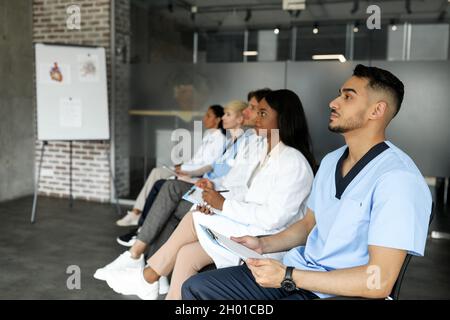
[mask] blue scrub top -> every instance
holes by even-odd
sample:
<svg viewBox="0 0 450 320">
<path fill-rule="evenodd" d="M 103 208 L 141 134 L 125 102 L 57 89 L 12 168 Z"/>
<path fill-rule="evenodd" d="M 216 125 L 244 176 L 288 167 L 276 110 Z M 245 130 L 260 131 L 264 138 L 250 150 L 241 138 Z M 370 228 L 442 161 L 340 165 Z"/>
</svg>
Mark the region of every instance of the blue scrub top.
<svg viewBox="0 0 450 320">
<path fill-rule="evenodd" d="M 309 235 L 305 246 L 298 247 L 291 250 L 284 256 L 283 263 L 303 270 L 326 271 L 355 267 L 367 264 L 369 260 L 368 245 L 374 245 L 405 250 L 414 255 L 423 256 L 426 241 L 432 202 L 431 193 L 423 177 L 411 158 L 390 142 L 386 141 L 375 146 L 342 178 L 340 167 L 348 152 L 348 148 L 345 146 L 327 155 L 322 161 L 306 206 L 314 212 L 316 224 Z M 314 292 L 320 297 L 329 297 L 330 295 Z"/>
</svg>

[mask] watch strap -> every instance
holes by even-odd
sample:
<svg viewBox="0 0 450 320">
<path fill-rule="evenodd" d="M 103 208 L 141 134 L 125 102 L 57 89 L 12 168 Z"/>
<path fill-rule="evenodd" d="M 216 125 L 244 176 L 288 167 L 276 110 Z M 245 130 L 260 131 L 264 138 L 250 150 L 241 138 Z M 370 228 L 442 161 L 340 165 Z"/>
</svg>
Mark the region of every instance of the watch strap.
<svg viewBox="0 0 450 320">
<path fill-rule="evenodd" d="M 295 267 L 289 266 L 286 269 L 285 275 L 284 279 L 293 280 L 292 275 L 294 268 Z"/>
</svg>

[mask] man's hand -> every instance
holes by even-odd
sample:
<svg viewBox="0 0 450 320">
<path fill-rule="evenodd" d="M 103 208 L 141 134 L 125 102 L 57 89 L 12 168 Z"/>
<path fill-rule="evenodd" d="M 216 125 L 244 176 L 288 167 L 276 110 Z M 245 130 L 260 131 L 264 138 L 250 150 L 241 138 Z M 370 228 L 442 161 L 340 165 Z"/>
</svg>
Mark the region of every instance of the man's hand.
<svg viewBox="0 0 450 320">
<path fill-rule="evenodd" d="M 206 187 L 202 193 L 202 197 L 205 202 L 213 208 L 220 210 L 222 210 L 225 199 L 221 194 L 213 189 Z"/>
<path fill-rule="evenodd" d="M 261 254 L 263 253 L 262 243 L 260 239 L 261 238 L 250 236 L 245 236 L 241 237 L 231 237 L 231 240 L 243 245 L 248 248 L 253 250 Z"/>
<path fill-rule="evenodd" d="M 194 184 L 198 187 L 202 189 L 208 188 L 213 189 L 214 189 L 214 183 L 211 181 L 205 178 L 201 178 Z"/>
<path fill-rule="evenodd" d="M 248 267 L 251 271 L 257 283 L 261 286 L 267 288 L 277 288 L 281 287 L 281 283 L 284 278 L 286 270 L 286 266 L 285 266 L 277 260 L 273 259 L 247 259 L 246 263 Z"/>
</svg>

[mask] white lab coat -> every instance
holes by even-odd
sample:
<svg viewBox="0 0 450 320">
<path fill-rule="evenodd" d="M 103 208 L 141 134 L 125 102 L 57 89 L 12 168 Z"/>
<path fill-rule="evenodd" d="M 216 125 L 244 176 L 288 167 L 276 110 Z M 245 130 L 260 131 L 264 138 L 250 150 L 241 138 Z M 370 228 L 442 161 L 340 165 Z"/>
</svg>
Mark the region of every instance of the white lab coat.
<svg viewBox="0 0 450 320">
<path fill-rule="evenodd" d="M 239 263 L 239 258 L 229 251 L 214 243 L 199 225 L 203 225 L 226 236 L 261 235 L 273 234 L 285 229 L 290 225 L 304 216 L 306 209 L 306 201 L 312 187 L 313 173 L 306 159 L 299 151 L 280 142 L 270 153 L 266 160 L 265 152 L 263 158 L 258 164 L 259 170 L 254 177 L 243 200 L 235 199 L 230 197 L 225 200 L 222 212 L 211 216 L 195 211 L 193 215 L 194 223 L 199 241 L 203 248 L 214 261 L 218 268 L 236 265 Z M 271 258 L 281 259 L 283 253 L 266 255 Z"/>
<path fill-rule="evenodd" d="M 222 155 L 225 145 L 226 138 L 224 134 L 218 128 L 213 130 L 207 130 L 202 140 L 202 143 L 199 148 L 191 159 L 187 162 L 182 164 L 181 170 L 186 171 L 194 171 L 203 167 L 211 164 Z"/>
<path fill-rule="evenodd" d="M 222 194 L 225 198 L 243 200 L 248 190 L 247 182 L 251 174 L 263 155 L 266 154 L 267 147 L 263 138 L 255 134 L 254 129 L 248 129 L 245 133 L 244 139 L 239 146 L 236 158 L 227 163 L 231 166 L 230 171 L 225 176 L 212 180 L 216 190 L 228 190 L 230 191 Z"/>
<path fill-rule="evenodd" d="M 245 133 L 243 140 L 239 145 L 236 158 L 227 160 L 230 167 L 229 172 L 224 176 L 211 180 L 214 184 L 215 190 L 230 190 L 222 195 L 224 198 L 229 199 L 244 200 L 245 196 L 248 191 L 247 181 L 249 180 L 251 174 L 260 161 L 262 156 L 266 154 L 267 146 L 265 140 L 259 136 L 255 134 L 254 129 L 248 129 Z M 195 211 L 197 205 L 195 204 L 191 207 L 190 211 Z"/>
</svg>

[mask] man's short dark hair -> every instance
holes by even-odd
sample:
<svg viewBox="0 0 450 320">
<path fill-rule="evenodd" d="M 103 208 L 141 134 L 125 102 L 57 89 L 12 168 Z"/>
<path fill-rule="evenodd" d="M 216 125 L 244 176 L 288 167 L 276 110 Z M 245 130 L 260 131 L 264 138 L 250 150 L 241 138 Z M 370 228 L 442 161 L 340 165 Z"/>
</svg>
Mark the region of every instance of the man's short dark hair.
<svg viewBox="0 0 450 320">
<path fill-rule="evenodd" d="M 399 112 L 404 95 L 404 86 L 402 82 L 394 75 L 390 72 L 376 67 L 370 67 L 359 64 L 354 68 L 353 76 L 360 78 L 365 78 L 369 80 L 368 86 L 375 90 L 383 90 L 387 92 L 393 97 L 395 110 L 394 111 L 394 116 Z"/>
<path fill-rule="evenodd" d="M 249 101 L 253 98 L 254 98 L 259 102 L 269 93 L 272 91 L 271 89 L 267 88 L 262 88 L 264 89 L 259 89 L 254 91 L 250 91 L 248 94 L 247 102 L 248 101 Z"/>
</svg>

